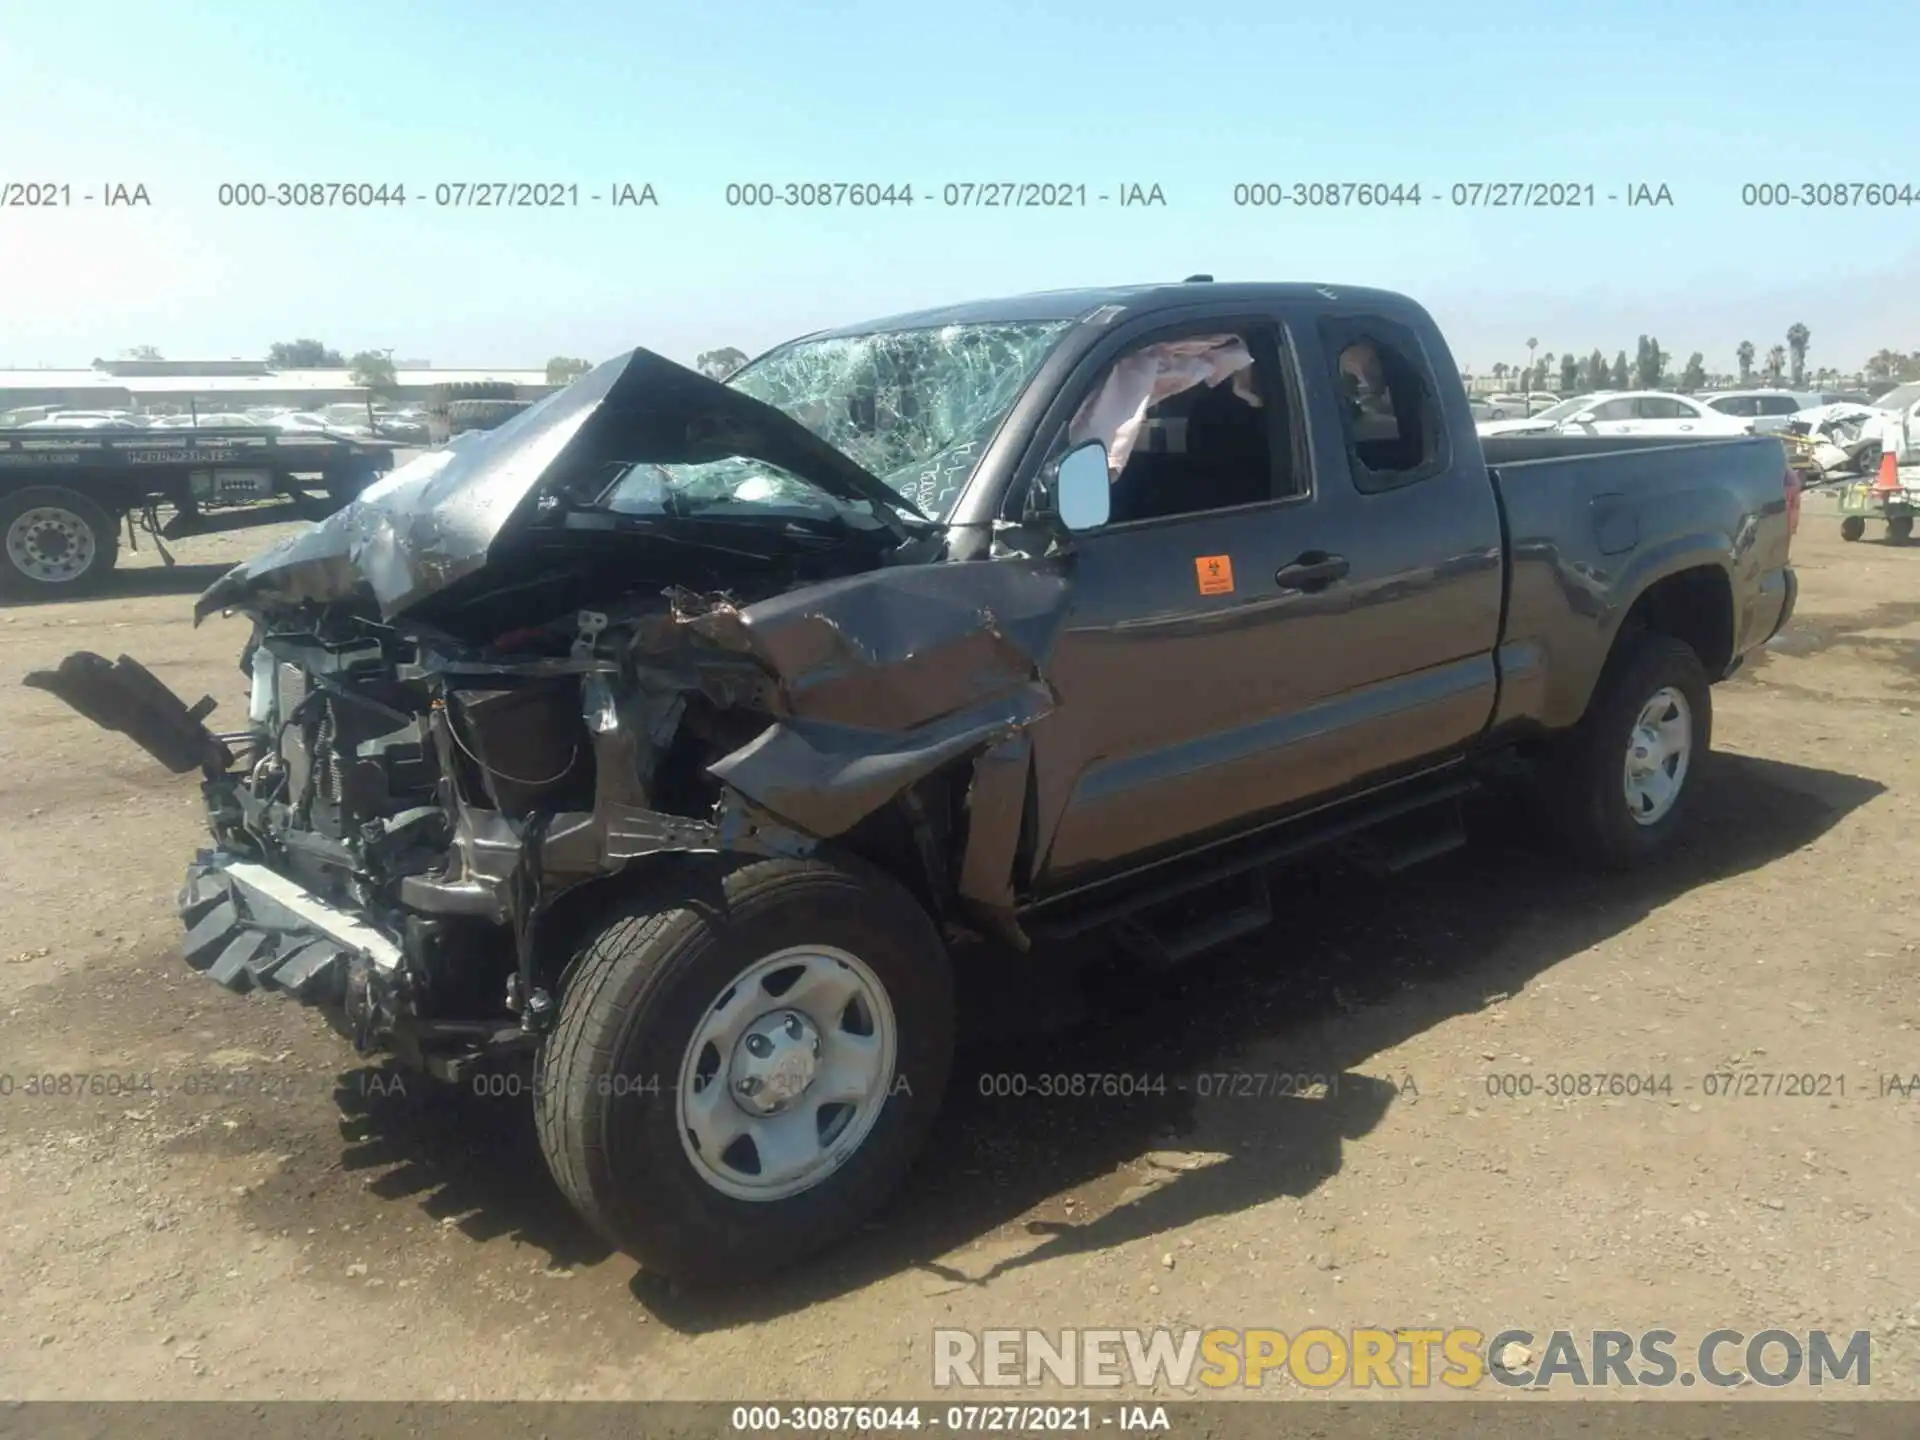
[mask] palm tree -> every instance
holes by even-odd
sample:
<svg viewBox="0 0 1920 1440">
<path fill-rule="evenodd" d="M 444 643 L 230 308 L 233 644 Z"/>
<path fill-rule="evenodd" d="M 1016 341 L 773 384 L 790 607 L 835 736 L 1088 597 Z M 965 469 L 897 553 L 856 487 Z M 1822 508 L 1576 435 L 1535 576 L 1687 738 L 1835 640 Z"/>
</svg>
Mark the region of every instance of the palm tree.
<svg viewBox="0 0 1920 1440">
<path fill-rule="evenodd" d="M 1755 351 L 1755 347 L 1751 341 L 1742 341 L 1736 351 L 1739 368 L 1739 379 L 1743 385 L 1751 380 Z"/>
<path fill-rule="evenodd" d="M 1768 350 L 1766 371 L 1769 381 L 1778 385 L 1787 362 L 1787 352 L 1785 346 L 1775 345 Z"/>
<path fill-rule="evenodd" d="M 1797 386 L 1804 383 L 1806 359 L 1810 342 L 1810 332 L 1805 324 L 1796 322 L 1785 332 L 1790 359 L 1793 383 Z"/>
</svg>

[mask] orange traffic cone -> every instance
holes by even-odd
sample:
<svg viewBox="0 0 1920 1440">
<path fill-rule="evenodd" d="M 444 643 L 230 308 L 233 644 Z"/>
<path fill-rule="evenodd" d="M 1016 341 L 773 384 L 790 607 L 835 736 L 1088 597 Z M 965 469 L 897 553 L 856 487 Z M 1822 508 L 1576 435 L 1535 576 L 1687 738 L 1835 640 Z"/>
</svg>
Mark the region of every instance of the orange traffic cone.
<svg viewBox="0 0 1920 1440">
<path fill-rule="evenodd" d="M 1902 489 L 1900 484 L 1897 445 L 1897 431 L 1889 425 L 1883 448 L 1878 474 L 1873 488 L 1874 494 Z"/>
</svg>

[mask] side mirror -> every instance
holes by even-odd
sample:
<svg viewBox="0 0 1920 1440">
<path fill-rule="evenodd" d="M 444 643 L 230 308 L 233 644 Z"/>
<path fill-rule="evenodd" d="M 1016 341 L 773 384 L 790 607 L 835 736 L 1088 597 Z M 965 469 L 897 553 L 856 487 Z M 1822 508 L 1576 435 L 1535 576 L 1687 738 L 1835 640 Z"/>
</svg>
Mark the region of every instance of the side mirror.
<svg viewBox="0 0 1920 1440">
<path fill-rule="evenodd" d="M 1054 486 L 1055 509 L 1062 525 L 1071 532 L 1091 530 L 1107 523 L 1110 514 L 1111 488 L 1106 447 L 1099 441 L 1090 441 L 1069 452 L 1058 464 Z"/>
<path fill-rule="evenodd" d="M 1596 412 L 1589 410 L 1580 412 L 1570 418 L 1568 423 L 1582 425 L 1596 423 Z"/>
</svg>

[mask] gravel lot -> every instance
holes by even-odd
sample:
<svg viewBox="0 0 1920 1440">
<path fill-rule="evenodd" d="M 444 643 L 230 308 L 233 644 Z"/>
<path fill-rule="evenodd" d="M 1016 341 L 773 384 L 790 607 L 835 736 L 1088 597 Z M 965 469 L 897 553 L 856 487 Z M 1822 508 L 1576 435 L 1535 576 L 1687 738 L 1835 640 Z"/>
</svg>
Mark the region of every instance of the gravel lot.
<svg viewBox="0 0 1920 1440">
<path fill-rule="evenodd" d="M 227 995 L 179 962 L 173 894 L 201 831 L 195 786 L 17 682 L 76 647 L 136 655 L 190 698 L 208 690 L 239 711 L 238 622 L 189 623 L 190 598 L 227 563 L 266 542 L 260 531 L 181 544 L 172 573 L 143 551 L 106 598 L 0 612 L 0 1070 L 13 1078 L 0 1118 L 0 1393 L 17 1398 L 483 1398 L 926 1397 L 934 1327 L 1473 1325 L 1587 1329 L 1874 1329 L 1874 1395 L 1920 1396 L 1920 1252 L 1908 1230 L 1920 1173 L 1920 1099 L 1884 1092 L 1884 1076 L 1920 1073 L 1915 888 L 1920 882 L 1920 812 L 1910 771 L 1920 743 L 1920 547 L 1840 543 L 1835 518 L 1812 500 L 1796 547 L 1804 594 L 1795 625 L 1747 674 L 1716 691 L 1717 747 L 1695 840 L 1668 872 L 1626 881 L 1571 875 L 1510 829 L 1386 885 L 1326 865 L 1300 874 L 1274 930 L 1154 987 L 1098 984 L 1068 1028 L 991 1029 L 967 1053 L 931 1149 L 905 1195 L 856 1243 L 750 1292 L 710 1297 L 662 1290 L 576 1224 L 547 1181 L 520 1105 L 364 1069 L 318 1017 L 282 1000 Z M 992 1099 L 980 1092 L 1007 1071 L 1164 1074 L 1166 1092 L 1129 1100 Z M 1634 1098 L 1498 1097 L 1489 1074 L 1667 1073 L 1672 1093 Z M 1704 1076 L 1737 1072 L 1843 1076 L 1844 1096 L 1709 1096 Z M 1201 1094 L 1221 1071 L 1339 1074 L 1332 1097 Z M 50 1099 L 23 1093 L 32 1073 L 151 1074 L 151 1092 Z"/>
</svg>

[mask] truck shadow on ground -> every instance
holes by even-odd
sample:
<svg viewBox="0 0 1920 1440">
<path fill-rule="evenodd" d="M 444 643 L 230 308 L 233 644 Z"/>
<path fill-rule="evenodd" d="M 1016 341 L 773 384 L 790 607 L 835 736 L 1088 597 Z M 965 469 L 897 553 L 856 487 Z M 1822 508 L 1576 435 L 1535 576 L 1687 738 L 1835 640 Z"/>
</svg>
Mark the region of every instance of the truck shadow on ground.
<svg viewBox="0 0 1920 1440">
<path fill-rule="evenodd" d="M 1373 1057 L 1442 1022 L 1518 994 L 1542 971 L 1627 929 L 1685 891 L 1761 867 L 1813 841 L 1885 788 L 1861 777 L 1750 757 L 1717 755 L 1706 768 L 1692 842 L 1651 875 L 1591 877 L 1550 857 L 1503 803 L 1489 802 L 1470 848 L 1386 882 L 1328 860 L 1289 873 L 1275 889 L 1275 927 L 1161 978 L 1141 977 L 1098 955 L 1071 989 L 1039 983 L 1041 957 L 997 959 L 967 972 L 968 1034 L 931 1142 L 904 1191 L 865 1232 L 815 1261 L 746 1289 L 700 1292 L 635 1275 L 631 1292 L 658 1320 L 690 1333 L 767 1319 L 917 1268 L 934 1288 L 978 1286 L 1017 1269 L 1144 1239 L 1314 1189 L 1340 1170 L 1346 1143 L 1369 1134 L 1402 1094 L 1402 1079 L 1355 1074 Z M 546 1178 L 525 1099 L 455 1092 L 387 1098 L 350 1083 L 342 1088 L 348 1169 L 395 1165 L 368 1193 L 417 1202 L 481 1240 L 508 1233 L 549 1253 L 556 1265 L 594 1264 L 609 1252 L 570 1212 Z M 1422 1091 L 1463 1078 L 1418 1075 Z M 1326 1077 L 1306 1088 L 1275 1076 Z"/>
</svg>

